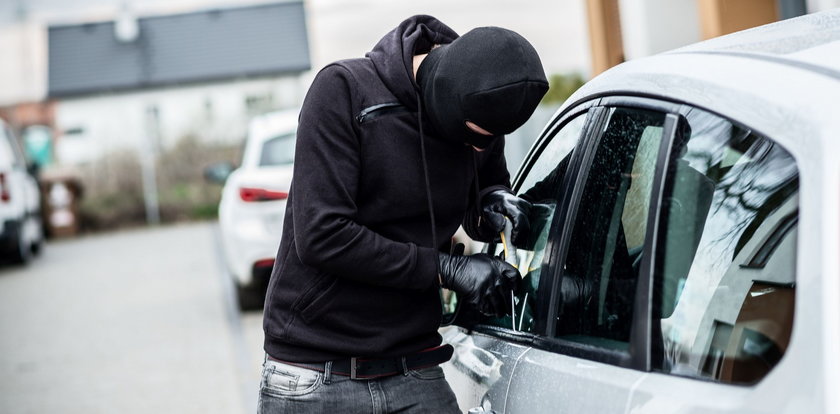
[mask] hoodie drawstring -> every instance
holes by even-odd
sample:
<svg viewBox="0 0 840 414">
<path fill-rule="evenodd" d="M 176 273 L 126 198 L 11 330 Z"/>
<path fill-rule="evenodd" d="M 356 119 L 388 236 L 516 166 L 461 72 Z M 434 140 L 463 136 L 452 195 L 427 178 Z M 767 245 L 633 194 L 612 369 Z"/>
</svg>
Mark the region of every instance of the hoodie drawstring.
<svg viewBox="0 0 840 414">
<path fill-rule="evenodd" d="M 430 214 L 431 232 L 432 241 L 431 246 L 436 249 L 438 249 L 436 234 L 436 227 L 434 210 L 427 162 L 425 146 L 425 141 L 423 129 L 422 106 L 421 98 L 418 93 L 417 97 L 418 111 L 418 119 L 420 139 L 421 155 L 426 188 L 427 201 Z"/>
<path fill-rule="evenodd" d="M 438 248 L 436 234 L 436 226 L 432 194 L 429 176 L 425 146 L 425 139 L 423 129 L 422 108 L 422 104 L 419 94 L 417 98 L 418 106 L 418 119 L 420 139 L 421 155 L 425 182 L 427 201 L 430 214 L 431 232 L 432 241 L 431 246 L 436 249 Z M 475 198 L 474 203 L 477 215 L 477 226 L 481 226 L 481 217 L 482 219 L 480 200 L 480 190 L 477 155 L 475 151 L 472 151 L 472 162 L 474 173 L 474 190 Z"/>
<path fill-rule="evenodd" d="M 474 172 L 474 193 L 475 197 L 474 202 L 476 212 L 477 220 L 476 226 L 479 227 L 481 226 L 481 222 L 482 216 L 481 207 L 479 179 L 477 155 L 476 151 L 472 151 L 472 161 Z"/>
</svg>

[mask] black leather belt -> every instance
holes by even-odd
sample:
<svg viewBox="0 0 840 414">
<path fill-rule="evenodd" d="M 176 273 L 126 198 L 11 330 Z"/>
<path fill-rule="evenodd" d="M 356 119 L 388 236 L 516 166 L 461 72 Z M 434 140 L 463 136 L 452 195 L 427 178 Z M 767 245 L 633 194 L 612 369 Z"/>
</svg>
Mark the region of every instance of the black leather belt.
<svg viewBox="0 0 840 414">
<path fill-rule="evenodd" d="M 447 344 L 438 347 L 432 348 L 413 354 L 404 357 L 379 359 L 373 358 L 351 358 L 332 361 L 330 370 L 331 374 L 348 376 L 352 379 L 359 379 L 364 380 L 401 374 L 407 374 L 409 370 L 416 370 L 435 366 L 447 361 L 451 358 L 454 350 L 451 345 Z M 324 372 L 328 363 L 306 363 L 285 361 L 268 356 L 269 359 L 286 364 L 314 370 Z"/>
</svg>

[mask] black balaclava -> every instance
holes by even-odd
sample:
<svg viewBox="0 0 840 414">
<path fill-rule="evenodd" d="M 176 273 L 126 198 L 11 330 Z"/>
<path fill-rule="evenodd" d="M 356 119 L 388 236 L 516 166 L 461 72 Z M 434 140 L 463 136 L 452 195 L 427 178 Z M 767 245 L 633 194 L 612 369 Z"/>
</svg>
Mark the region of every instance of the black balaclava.
<svg viewBox="0 0 840 414">
<path fill-rule="evenodd" d="M 511 133 L 527 121 L 548 89 L 548 85 L 538 54 L 528 41 L 513 31 L 496 27 L 483 27 L 474 29 L 450 43 L 433 49 L 422 62 L 417 73 L 417 80 L 425 112 L 436 135 L 484 149 L 502 135 Z M 488 136 L 470 130 L 466 125 L 465 121 L 470 121 L 494 135 Z"/>
</svg>

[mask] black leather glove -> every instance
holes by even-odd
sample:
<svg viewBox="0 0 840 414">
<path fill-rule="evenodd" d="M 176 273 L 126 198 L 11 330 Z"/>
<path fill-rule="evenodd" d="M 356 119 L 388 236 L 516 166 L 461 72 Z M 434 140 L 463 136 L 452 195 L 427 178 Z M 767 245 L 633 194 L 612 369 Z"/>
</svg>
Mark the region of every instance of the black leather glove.
<svg viewBox="0 0 840 414">
<path fill-rule="evenodd" d="M 517 289 L 521 278 L 518 270 L 509 264 L 495 257 L 482 253 L 468 256 L 452 255 L 439 253 L 439 268 L 442 287 L 455 291 L 460 295 L 462 300 L 470 304 L 482 313 L 489 316 L 502 316 L 511 311 L 511 291 Z"/>
<path fill-rule="evenodd" d="M 483 196 L 481 201 L 482 218 L 485 223 L 484 225 L 497 235 L 504 230 L 506 216 L 512 221 L 512 227 L 511 238 L 514 245 L 520 246 L 527 240 L 530 230 L 529 215 L 531 203 L 504 190 L 497 190 Z"/>
</svg>

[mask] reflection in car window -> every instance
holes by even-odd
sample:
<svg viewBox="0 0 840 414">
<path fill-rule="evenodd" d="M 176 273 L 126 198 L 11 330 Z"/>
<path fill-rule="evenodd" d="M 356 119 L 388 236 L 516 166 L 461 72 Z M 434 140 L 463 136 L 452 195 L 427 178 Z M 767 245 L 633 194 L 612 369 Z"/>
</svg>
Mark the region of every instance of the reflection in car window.
<svg viewBox="0 0 840 414">
<path fill-rule="evenodd" d="M 796 239 L 798 212 L 798 172 L 793 156 L 770 140 L 732 124 L 712 114 L 694 109 L 686 115 L 691 130 L 690 139 L 683 145 L 677 142 L 678 158 L 669 170 L 663 202 L 664 243 L 657 255 L 654 304 L 661 322 L 654 341 L 661 354 L 661 371 L 731 383 L 754 383 L 763 377 L 779 360 L 787 347 L 791 333 L 794 307 Z"/>
<path fill-rule="evenodd" d="M 513 314 L 500 318 L 492 318 L 485 323 L 519 331 L 532 332 L 535 324 L 537 289 L 539 285 L 541 267 L 560 188 L 563 174 L 571 156 L 572 150 L 578 141 L 586 120 L 585 114 L 580 114 L 571 120 L 557 132 L 545 146 L 524 177 L 519 188 L 527 190 L 518 194 L 533 204 L 529 217 L 531 229 L 528 239 L 522 246 L 517 246 L 517 265 L 523 277 L 523 288 L 515 300 L 515 308 Z M 495 249 L 495 254 L 500 255 L 503 248 L 499 244 Z"/>
<path fill-rule="evenodd" d="M 295 134 L 289 134 L 276 137 L 265 141 L 262 147 L 259 166 L 273 166 L 290 164 L 294 162 L 295 138 Z"/>
<path fill-rule="evenodd" d="M 586 177 L 573 228 L 561 282 L 561 302 L 556 332 L 559 338 L 619 350 L 626 350 L 628 346 L 636 287 L 647 228 L 647 220 L 656 161 L 663 133 L 664 114 L 647 110 L 624 108 L 613 108 Z"/>
</svg>

